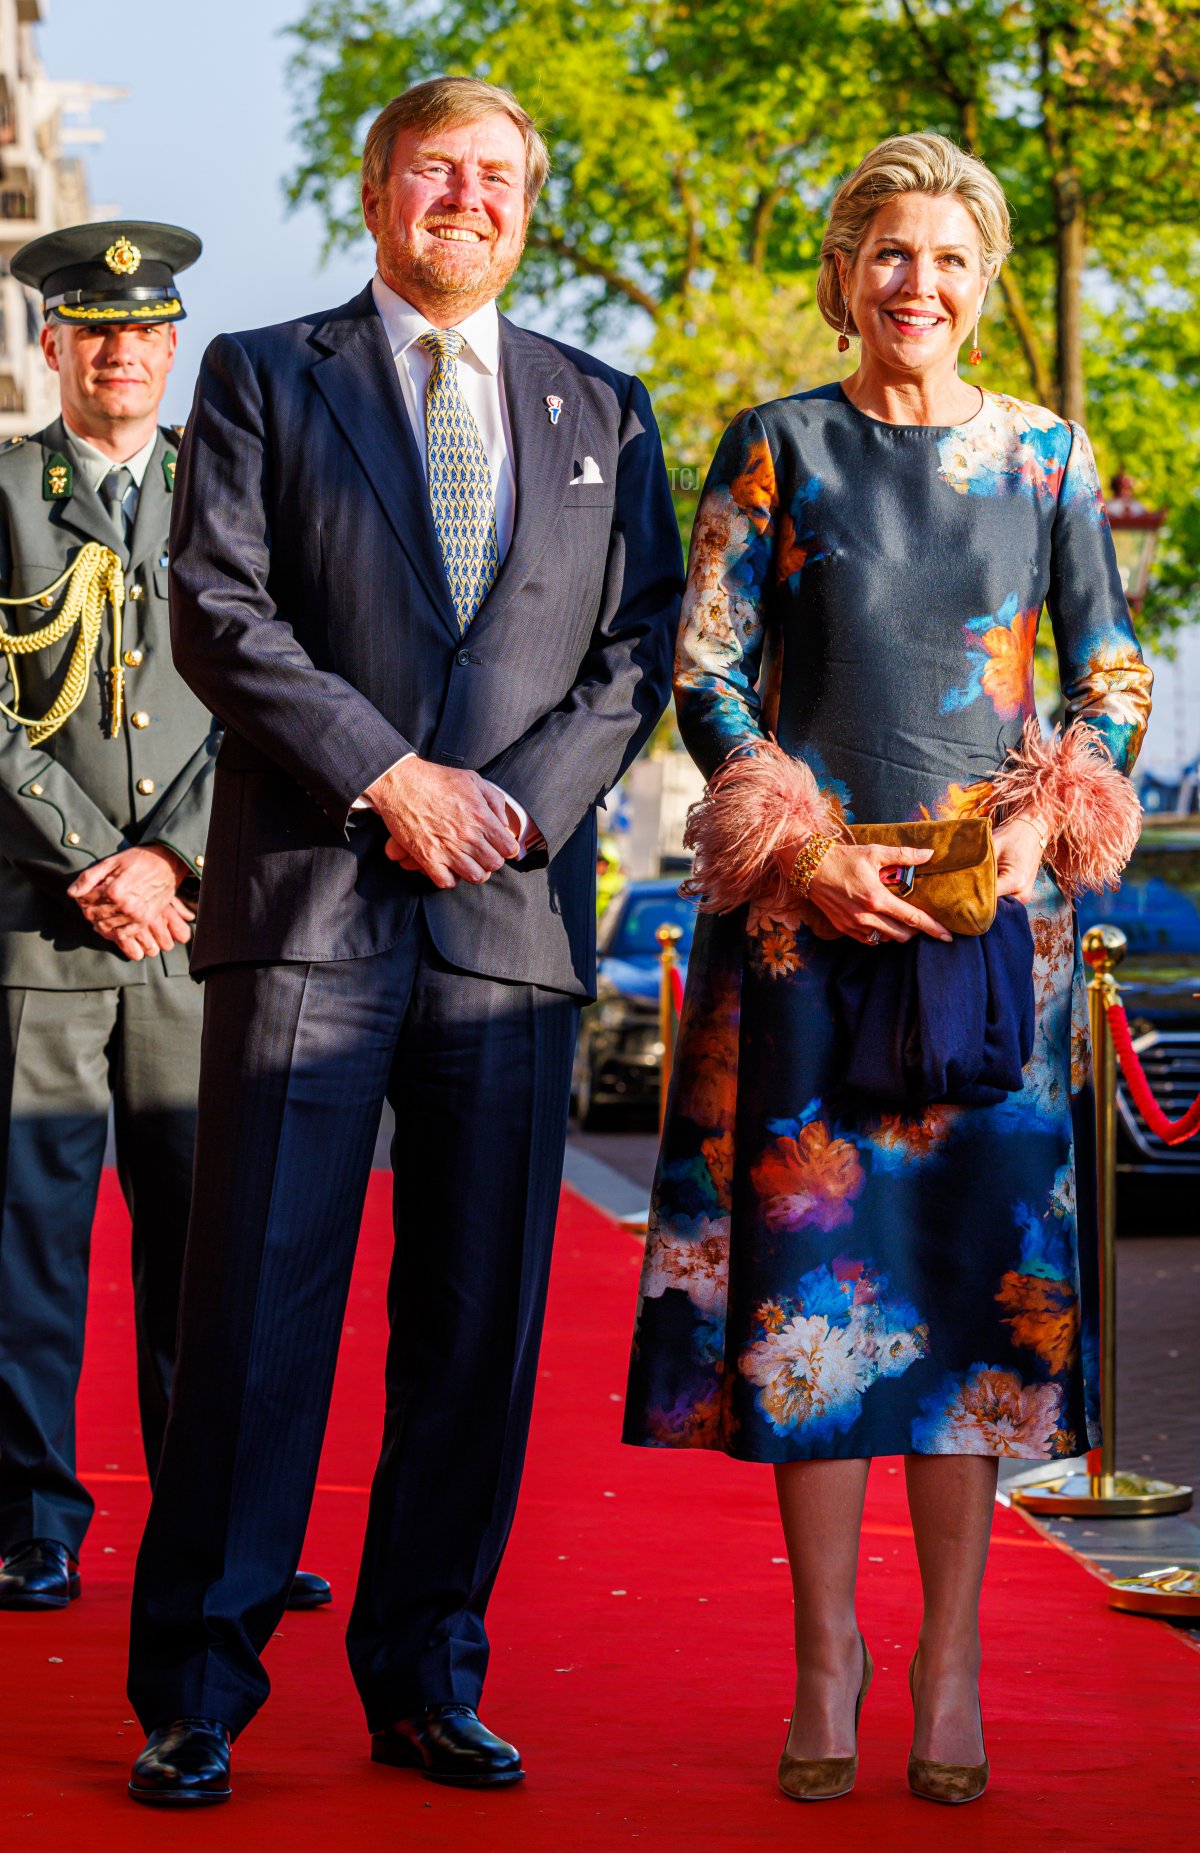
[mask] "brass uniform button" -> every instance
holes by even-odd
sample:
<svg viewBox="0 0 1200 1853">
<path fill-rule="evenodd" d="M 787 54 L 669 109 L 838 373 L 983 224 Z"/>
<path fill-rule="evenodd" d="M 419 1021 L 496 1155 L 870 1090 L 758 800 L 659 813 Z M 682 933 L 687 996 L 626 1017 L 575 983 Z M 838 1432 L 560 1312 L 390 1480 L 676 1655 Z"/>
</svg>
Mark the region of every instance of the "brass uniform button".
<svg viewBox="0 0 1200 1853">
<path fill-rule="evenodd" d="M 137 791 L 144 796 L 150 796 L 155 792 L 156 788 L 155 781 L 151 778 L 142 778 L 137 781 Z"/>
<path fill-rule="evenodd" d="M 33 783 L 28 787 L 30 795 L 40 798 L 43 794 L 44 790 L 44 786 L 40 782 Z"/>
<path fill-rule="evenodd" d="M 198 870 L 202 870 L 206 859 L 202 853 L 195 856 L 195 865 Z"/>
<path fill-rule="evenodd" d="M 55 602 L 54 595 L 47 593 L 41 596 L 39 602 L 45 608 L 51 608 Z"/>
<path fill-rule="evenodd" d="M 127 667 L 134 668 L 140 667 L 144 659 L 143 650 L 134 648 L 124 652 L 124 662 Z"/>
<path fill-rule="evenodd" d="M 144 589 L 141 585 L 136 583 L 129 588 L 128 595 L 130 600 L 134 602 L 140 602 L 145 596 Z"/>
<path fill-rule="evenodd" d="M 151 717 L 145 711 L 139 710 L 135 710 L 130 717 L 131 725 L 136 729 L 143 729 L 150 725 L 150 721 Z"/>
<path fill-rule="evenodd" d="M 72 831 L 67 833 L 66 840 L 67 844 L 73 847 L 79 845 L 81 839 L 79 833 Z"/>
</svg>

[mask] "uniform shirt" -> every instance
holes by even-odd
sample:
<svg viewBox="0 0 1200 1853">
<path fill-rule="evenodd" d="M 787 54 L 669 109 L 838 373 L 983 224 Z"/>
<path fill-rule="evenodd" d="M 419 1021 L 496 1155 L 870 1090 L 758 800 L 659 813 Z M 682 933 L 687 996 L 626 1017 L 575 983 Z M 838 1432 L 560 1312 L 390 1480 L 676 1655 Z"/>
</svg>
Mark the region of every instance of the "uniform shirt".
<svg viewBox="0 0 1200 1853">
<path fill-rule="evenodd" d="M 512 440 L 502 378 L 498 313 L 493 300 L 454 326 L 467 343 L 458 357 L 459 385 L 475 422 L 488 459 L 495 504 L 498 559 L 503 562 L 511 541 L 515 516 L 516 486 Z M 434 328 L 432 322 L 389 287 L 377 272 L 372 281 L 373 297 L 383 323 L 418 451 L 427 474 L 426 394 L 434 357 L 418 345 L 419 337 Z M 517 819 L 520 856 L 542 841 L 522 807 L 506 793 L 501 794 Z M 353 809 L 371 808 L 368 797 L 356 799 Z"/>
<path fill-rule="evenodd" d="M 92 490 L 98 493 L 103 481 L 112 471 L 123 467 L 130 472 L 133 484 L 125 499 L 124 508 L 131 528 L 136 516 L 141 486 L 158 438 L 157 428 L 152 434 L 148 442 L 132 456 L 118 462 L 105 455 L 68 425 L 64 416 L 70 446 L 74 453 L 76 466 Z"/>
</svg>

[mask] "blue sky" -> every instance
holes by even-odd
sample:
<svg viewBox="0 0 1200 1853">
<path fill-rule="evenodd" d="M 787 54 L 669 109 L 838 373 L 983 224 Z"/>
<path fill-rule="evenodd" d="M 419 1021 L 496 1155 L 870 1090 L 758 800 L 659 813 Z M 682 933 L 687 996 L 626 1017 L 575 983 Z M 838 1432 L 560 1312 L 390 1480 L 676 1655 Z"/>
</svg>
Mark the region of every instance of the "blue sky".
<svg viewBox="0 0 1200 1853">
<path fill-rule="evenodd" d="M 177 422 L 188 415 L 198 360 L 209 340 L 221 330 L 258 325 L 341 302 L 362 287 L 373 267 L 370 243 L 320 264 L 321 228 L 315 213 L 285 211 L 281 181 L 293 164 L 290 110 L 284 80 L 289 46 L 278 33 L 302 11 L 303 0 L 53 0 L 38 38 L 48 75 L 121 85 L 128 93 L 124 101 L 94 107 L 91 124 L 107 133 L 103 144 L 82 147 L 93 201 L 115 205 L 118 216 L 172 221 L 190 227 L 204 239 L 205 254 L 181 283 L 189 317 L 180 326 L 180 352 L 164 405 L 164 417 Z"/>
</svg>

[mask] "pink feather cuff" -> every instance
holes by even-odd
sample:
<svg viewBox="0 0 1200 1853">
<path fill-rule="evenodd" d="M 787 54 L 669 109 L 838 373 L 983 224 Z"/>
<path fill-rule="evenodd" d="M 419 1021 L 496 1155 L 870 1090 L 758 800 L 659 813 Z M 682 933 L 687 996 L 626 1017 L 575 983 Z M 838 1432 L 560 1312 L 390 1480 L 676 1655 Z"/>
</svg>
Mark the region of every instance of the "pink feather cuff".
<svg viewBox="0 0 1200 1853">
<path fill-rule="evenodd" d="M 785 846 L 817 833 L 835 836 L 842 834 L 838 814 L 804 761 L 792 758 L 773 741 L 767 739 L 719 766 L 701 799 L 690 808 L 684 842 L 695 852 L 693 870 L 681 891 L 698 899 L 702 912 L 727 913 L 748 902 L 769 899 L 773 890 L 781 901 L 787 884 L 774 859 Z"/>
<path fill-rule="evenodd" d="M 1025 811 L 1035 811 L 1049 835 L 1044 859 L 1067 899 L 1115 887 L 1137 843 L 1141 828 L 1142 808 L 1127 777 L 1118 768 L 1107 745 L 1091 727 L 1078 722 L 1044 739 L 1035 718 L 1027 720 L 1021 741 L 995 779 L 991 791 L 979 809 L 983 815 L 1012 819 Z"/>
</svg>

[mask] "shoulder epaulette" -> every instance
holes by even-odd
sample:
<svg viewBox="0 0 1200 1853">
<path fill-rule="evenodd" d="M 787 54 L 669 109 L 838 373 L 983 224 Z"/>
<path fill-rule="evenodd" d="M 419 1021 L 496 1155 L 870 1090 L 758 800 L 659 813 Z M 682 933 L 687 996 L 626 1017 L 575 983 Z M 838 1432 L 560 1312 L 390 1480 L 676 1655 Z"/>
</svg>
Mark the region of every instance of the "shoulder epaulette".
<svg viewBox="0 0 1200 1853">
<path fill-rule="evenodd" d="M 28 442 L 24 435 L 15 435 L 0 441 L 0 455 L 21 446 Z"/>
</svg>

